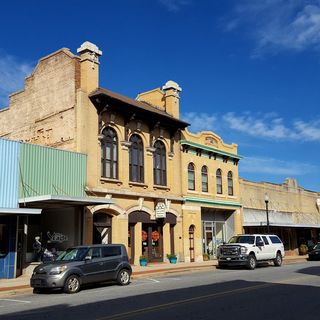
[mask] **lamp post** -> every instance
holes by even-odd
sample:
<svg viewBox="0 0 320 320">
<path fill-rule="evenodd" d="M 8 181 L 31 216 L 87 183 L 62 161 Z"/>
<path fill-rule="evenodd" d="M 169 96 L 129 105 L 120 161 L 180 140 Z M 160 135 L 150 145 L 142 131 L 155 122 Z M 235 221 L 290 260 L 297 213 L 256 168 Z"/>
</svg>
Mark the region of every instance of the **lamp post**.
<svg viewBox="0 0 320 320">
<path fill-rule="evenodd" d="M 265 197 L 266 212 L 267 222 L 267 233 L 270 233 L 269 222 L 269 212 L 268 208 L 269 198 L 268 194 L 266 192 Z"/>
</svg>

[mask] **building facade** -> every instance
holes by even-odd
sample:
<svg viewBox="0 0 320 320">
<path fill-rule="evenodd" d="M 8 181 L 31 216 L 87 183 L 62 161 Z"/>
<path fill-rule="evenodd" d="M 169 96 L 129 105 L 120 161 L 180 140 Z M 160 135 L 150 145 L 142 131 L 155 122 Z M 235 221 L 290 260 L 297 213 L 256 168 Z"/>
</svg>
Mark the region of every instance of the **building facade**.
<svg viewBox="0 0 320 320">
<path fill-rule="evenodd" d="M 127 246 L 131 262 L 137 264 L 141 255 L 146 255 L 150 261 L 166 261 L 166 254 L 176 253 L 180 261 L 200 261 L 205 251 L 214 257 L 217 244 L 225 240 L 235 232 L 240 232 L 239 206 L 238 163 L 237 146 L 224 144 L 220 137 L 209 131 L 193 135 L 186 130 L 188 124 L 181 120 L 179 104 L 181 89 L 175 81 L 168 81 L 164 86 L 139 94 L 136 99 L 126 97 L 99 86 L 99 58 L 102 53 L 93 43 L 85 42 L 78 50 L 78 56 L 64 48 L 40 59 L 34 71 L 26 80 L 24 90 L 11 94 L 9 107 L 0 110 L 0 138 L 13 139 L 85 154 L 87 158 L 86 183 L 82 187 L 86 196 L 97 197 L 106 203 L 89 205 L 85 211 L 82 227 L 83 243 L 123 243 Z M 193 168 L 194 189 L 190 189 L 191 183 L 191 164 Z M 30 198 L 28 206 L 33 206 Z"/>
<path fill-rule="evenodd" d="M 299 254 L 299 248 L 302 243 L 310 247 L 314 244 L 320 241 L 320 193 L 307 190 L 300 187 L 295 179 L 287 178 L 283 184 L 276 184 L 268 182 L 256 182 L 240 179 L 240 188 L 243 216 L 243 227 L 245 232 L 251 233 L 264 233 L 268 231 L 279 235 L 284 242 L 286 253 L 293 255 Z"/>
</svg>

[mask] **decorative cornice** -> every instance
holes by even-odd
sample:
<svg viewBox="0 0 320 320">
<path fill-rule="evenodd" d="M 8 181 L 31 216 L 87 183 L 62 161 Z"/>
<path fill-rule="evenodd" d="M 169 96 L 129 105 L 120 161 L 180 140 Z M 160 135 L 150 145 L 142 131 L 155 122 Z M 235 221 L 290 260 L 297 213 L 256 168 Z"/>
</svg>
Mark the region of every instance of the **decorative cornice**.
<svg viewBox="0 0 320 320">
<path fill-rule="evenodd" d="M 224 151 L 222 151 L 218 149 L 193 142 L 186 140 L 180 140 L 180 144 L 182 145 L 186 145 L 194 148 L 197 149 L 206 150 L 204 151 L 215 153 L 226 157 L 230 157 L 234 159 L 238 159 L 238 160 L 242 159 L 242 157 L 236 154 L 231 153 Z"/>
</svg>

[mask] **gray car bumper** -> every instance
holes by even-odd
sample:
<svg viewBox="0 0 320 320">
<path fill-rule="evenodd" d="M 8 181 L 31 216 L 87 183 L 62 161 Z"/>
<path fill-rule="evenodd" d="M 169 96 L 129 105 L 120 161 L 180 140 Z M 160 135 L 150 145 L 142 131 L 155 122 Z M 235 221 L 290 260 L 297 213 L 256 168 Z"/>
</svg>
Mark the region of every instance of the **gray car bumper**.
<svg viewBox="0 0 320 320">
<path fill-rule="evenodd" d="M 34 288 L 49 288 L 63 288 L 64 286 L 65 280 L 67 276 L 65 275 L 67 274 L 53 275 L 46 275 L 36 274 L 31 277 L 30 282 L 30 286 Z"/>
</svg>

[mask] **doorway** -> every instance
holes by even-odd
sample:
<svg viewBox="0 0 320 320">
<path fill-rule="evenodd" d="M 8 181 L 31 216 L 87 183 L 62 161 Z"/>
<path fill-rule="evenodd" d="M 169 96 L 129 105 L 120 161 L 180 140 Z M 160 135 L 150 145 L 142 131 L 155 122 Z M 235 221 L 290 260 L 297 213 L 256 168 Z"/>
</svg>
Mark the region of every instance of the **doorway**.
<svg viewBox="0 0 320 320">
<path fill-rule="evenodd" d="M 220 244 L 225 241 L 225 223 L 223 222 L 205 221 L 203 221 L 203 252 L 208 254 L 211 258 L 215 258 L 217 255 L 217 249 Z"/>
<path fill-rule="evenodd" d="M 93 236 L 92 243 L 95 244 L 110 244 L 112 241 L 112 216 L 109 215 L 103 212 L 98 212 L 93 215 Z"/>
<path fill-rule="evenodd" d="M 163 230 L 162 225 L 161 225 L 157 223 L 152 224 L 142 223 L 142 255 L 147 256 L 149 261 L 154 262 L 158 262 L 163 261 Z"/>
</svg>

